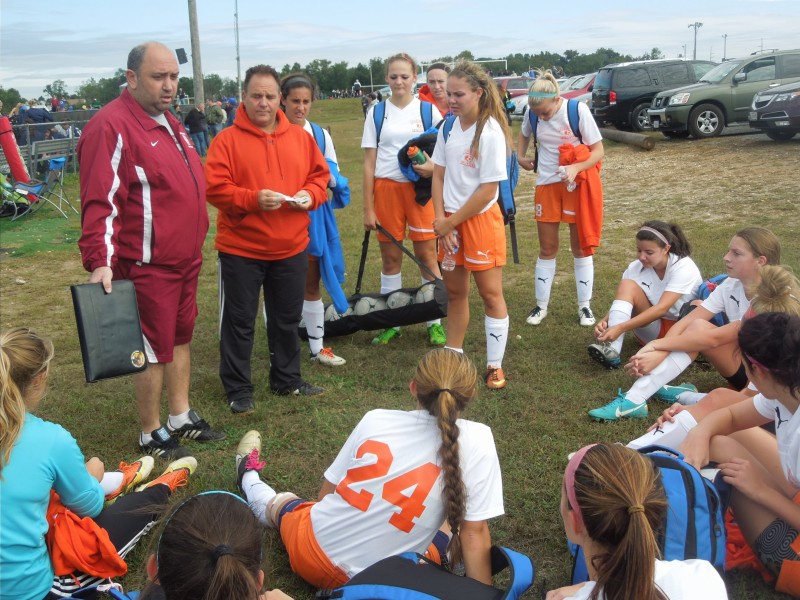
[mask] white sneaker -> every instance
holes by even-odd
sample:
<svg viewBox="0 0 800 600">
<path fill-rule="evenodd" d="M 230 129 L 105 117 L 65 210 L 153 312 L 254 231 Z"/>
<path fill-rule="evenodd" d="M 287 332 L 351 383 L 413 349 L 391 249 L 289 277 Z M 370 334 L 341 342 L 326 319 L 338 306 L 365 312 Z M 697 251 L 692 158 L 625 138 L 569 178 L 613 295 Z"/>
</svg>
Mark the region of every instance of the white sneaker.
<svg viewBox="0 0 800 600">
<path fill-rule="evenodd" d="M 547 315 L 547 310 L 545 307 L 544 309 L 537 305 L 530 312 L 526 319 L 526 323 L 530 325 L 539 325 Z"/>
<path fill-rule="evenodd" d="M 578 312 L 579 320 L 579 324 L 586 327 L 595 326 L 596 320 L 590 308 L 588 307 L 581 307 Z"/>
<path fill-rule="evenodd" d="M 332 367 L 341 366 L 347 363 L 345 359 L 334 354 L 331 348 L 324 348 L 315 355 L 313 353 L 310 358 L 312 363 L 316 363 Z"/>
</svg>

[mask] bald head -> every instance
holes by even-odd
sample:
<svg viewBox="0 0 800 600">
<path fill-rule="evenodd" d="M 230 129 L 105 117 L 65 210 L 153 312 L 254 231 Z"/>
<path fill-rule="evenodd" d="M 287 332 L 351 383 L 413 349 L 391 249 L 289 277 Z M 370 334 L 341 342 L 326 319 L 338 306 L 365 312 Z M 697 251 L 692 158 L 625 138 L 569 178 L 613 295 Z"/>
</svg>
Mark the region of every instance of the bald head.
<svg viewBox="0 0 800 600">
<path fill-rule="evenodd" d="M 129 53 L 126 76 L 129 92 L 148 114 L 155 116 L 162 114 L 168 110 L 176 95 L 179 72 L 178 62 L 172 51 L 162 44 L 157 42 L 147 42 L 132 49 Z"/>
</svg>

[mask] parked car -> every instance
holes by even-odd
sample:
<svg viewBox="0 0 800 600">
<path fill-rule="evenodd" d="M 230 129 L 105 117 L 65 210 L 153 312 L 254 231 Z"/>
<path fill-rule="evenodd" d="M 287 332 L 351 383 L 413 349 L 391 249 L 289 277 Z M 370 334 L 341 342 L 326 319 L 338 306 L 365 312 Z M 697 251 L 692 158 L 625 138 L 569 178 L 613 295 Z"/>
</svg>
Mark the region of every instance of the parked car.
<svg viewBox="0 0 800 600">
<path fill-rule="evenodd" d="M 595 73 L 580 75 L 574 82 L 565 89 L 562 89 L 561 97 L 569 99 L 592 92 L 594 82 L 597 74 Z"/>
<path fill-rule="evenodd" d="M 510 93 L 512 98 L 524 95 L 527 95 L 528 89 L 535 79 L 525 76 L 505 76 L 501 77 L 495 77 L 494 80 L 498 86 L 506 90 Z"/>
<path fill-rule="evenodd" d="M 762 53 L 724 62 L 705 74 L 696 84 L 667 90 L 656 95 L 647 113 L 653 127 L 669 137 L 682 137 L 707 138 L 719 135 L 727 125 L 747 123 L 754 95 L 766 87 L 771 88 L 800 80 L 800 50 L 777 52 Z"/>
<path fill-rule="evenodd" d="M 793 83 L 763 90 L 754 96 L 748 118 L 750 127 L 760 129 L 770 138 L 777 141 L 784 141 L 793 138 L 800 130 L 800 82 Z"/>
<path fill-rule="evenodd" d="M 697 81 L 707 72 L 714 67 L 715 63 L 709 61 L 668 59 L 670 60 L 641 61 L 608 65 L 599 70 L 593 85 L 592 96 L 592 112 L 598 123 L 611 122 L 619 129 L 631 128 L 636 131 L 650 130 L 650 122 L 647 113 L 653 99 L 658 92 Z"/>
</svg>

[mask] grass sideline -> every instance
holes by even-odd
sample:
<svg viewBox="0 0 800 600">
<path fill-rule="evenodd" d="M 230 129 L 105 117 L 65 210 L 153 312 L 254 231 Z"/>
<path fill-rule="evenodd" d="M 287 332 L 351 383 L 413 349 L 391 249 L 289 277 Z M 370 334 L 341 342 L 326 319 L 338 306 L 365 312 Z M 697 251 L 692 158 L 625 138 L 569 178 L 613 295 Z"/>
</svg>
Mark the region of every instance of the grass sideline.
<svg viewBox="0 0 800 600">
<path fill-rule="evenodd" d="M 536 329 L 523 323 L 533 301 L 532 280 L 537 246 L 531 199 L 532 178 L 525 178 L 517 192 L 520 265 L 509 264 L 504 271 L 504 286 L 511 317 L 510 342 L 504 364 L 510 385 L 502 392 L 481 392 L 465 416 L 492 426 L 503 471 L 506 515 L 491 522 L 492 540 L 530 555 L 536 563 L 537 580 L 528 598 L 539 597 L 539 591 L 567 584 L 570 567 L 558 508 L 561 480 L 568 453 L 591 441 L 627 441 L 642 432 L 642 421 L 602 424 L 590 422 L 584 412 L 611 400 L 619 387 L 627 388 L 631 382 L 622 372 L 599 370 L 585 354 L 592 332 L 577 325 L 574 280 L 565 238 L 562 242 L 549 318 Z M 206 242 L 198 298 L 200 312 L 192 348 L 192 403 L 212 424 L 227 431 L 228 440 L 210 445 L 187 442 L 199 460 L 198 472 L 176 498 L 208 489 L 236 490 L 232 455 L 241 435 L 249 429 L 260 429 L 264 437 L 265 474 L 272 485 L 314 499 L 320 487 L 322 474 L 361 415 L 374 407 L 412 409 L 407 383 L 426 344 L 424 326 L 404 327 L 403 336 L 389 347 L 372 348 L 368 332 L 328 341 L 349 363 L 339 370 L 303 364 L 304 378 L 325 388 L 325 395 L 308 400 L 278 397 L 268 392 L 266 335 L 259 327 L 253 358 L 257 411 L 245 417 L 230 415 L 218 377 L 216 262 L 213 225 Z M 743 144 L 739 139 L 719 138 L 700 142 L 660 141 L 651 153 L 607 142 L 603 174 L 607 210 L 603 245 L 597 253 L 594 308 L 599 317 L 608 308 L 621 273 L 634 256 L 633 234 L 644 219 L 662 218 L 682 224 L 694 246 L 694 256 L 706 277 L 722 271 L 721 257 L 733 232 L 747 224 L 771 227 L 783 240 L 784 262 L 797 268 L 800 263 L 796 234 L 800 225 L 793 186 L 774 186 L 774 181 L 793 182 L 796 146 L 746 140 L 747 152 L 737 161 L 725 158 L 726 144 Z M 65 426 L 77 439 L 86 456 L 98 455 L 112 469 L 118 460 L 136 459 L 137 422 L 130 378 L 85 385 L 68 286 L 87 279 L 78 252 L 79 218 L 66 219 L 46 206 L 30 219 L 0 223 L 0 326 L 27 325 L 52 338 L 57 348 L 49 391 L 38 414 Z M 361 107 L 355 99 L 316 102 L 311 118 L 331 130 L 343 172 L 350 180 L 354 196 L 350 208 L 337 212 L 349 272 L 345 292 L 352 293 L 361 245 Z M 299 599 L 313 598 L 313 591 L 292 574 L 276 533 L 265 533 L 268 583 Z M 754 574 L 734 572 L 727 577 L 731 598 L 780 598 Z M 481 367 L 485 357 L 480 301 L 474 291 L 471 306 L 473 314 L 465 349 Z M 135 590 L 143 586 L 143 559 L 158 536 L 151 533 L 129 557 L 130 573 L 122 583 Z M 724 384 L 719 376 L 695 366 L 684 377 L 704 390 Z M 365 278 L 365 292 L 378 290 L 380 266 L 377 247 L 373 244 Z M 405 260 L 404 283 L 411 285 L 420 278 Z M 77 197 L 77 176 L 67 176 L 70 197 Z M 770 164 L 770 177 L 761 177 L 755 162 Z M 625 355 L 635 348 L 628 335 Z"/>
</svg>

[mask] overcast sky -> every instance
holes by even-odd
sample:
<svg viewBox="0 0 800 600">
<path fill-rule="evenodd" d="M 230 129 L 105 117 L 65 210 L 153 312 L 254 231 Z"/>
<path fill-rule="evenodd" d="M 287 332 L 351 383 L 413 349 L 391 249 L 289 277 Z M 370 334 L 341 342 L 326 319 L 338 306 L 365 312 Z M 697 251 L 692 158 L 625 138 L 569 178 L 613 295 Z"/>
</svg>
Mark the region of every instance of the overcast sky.
<svg viewBox="0 0 800 600">
<path fill-rule="evenodd" d="M 301 0 L 277 2 L 266 0 L 238 0 L 241 70 L 258 63 L 268 63 L 280 70 L 285 63 L 304 65 L 316 58 L 347 62 L 352 65 L 405 50 L 422 61 L 467 50 L 482 56 L 500 57 L 510 53 L 563 52 L 568 49 L 588 54 L 601 46 L 637 56 L 657 47 L 669 58 L 693 51 L 693 33 L 689 23 L 702 22 L 697 35 L 697 58 L 722 60 L 725 33 L 729 59 L 765 48 L 788 49 L 800 47 L 800 0 L 678 0 L 636 3 L 631 0 L 569 0 L 562 2 L 535 0 L 492 1 L 463 0 L 401 1 Z M 46 84 L 62 78 L 72 93 L 86 79 L 108 77 L 124 66 L 129 49 L 148 38 L 191 52 L 187 0 L 70 0 L 66 2 L 35 0 L 0 0 L 0 86 L 17 88 L 24 97 L 39 96 Z M 234 0 L 197 0 L 203 72 L 235 78 Z M 395 6 L 409 7 L 403 14 L 394 14 Z M 191 75 L 191 65 L 182 65 L 182 74 Z M 574 16 L 563 15 L 565 5 Z M 415 12 L 410 7 L 425 7 Z"/>
</svg>

